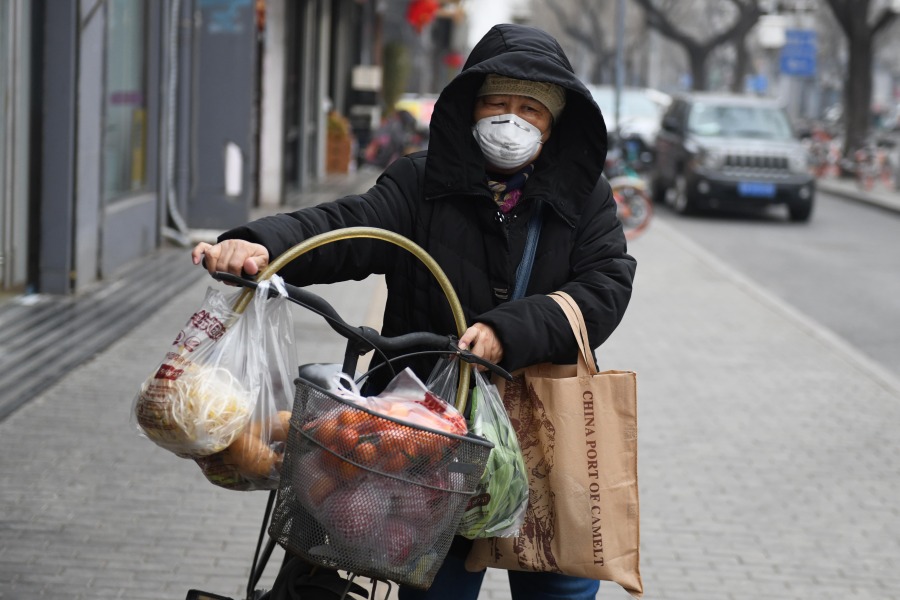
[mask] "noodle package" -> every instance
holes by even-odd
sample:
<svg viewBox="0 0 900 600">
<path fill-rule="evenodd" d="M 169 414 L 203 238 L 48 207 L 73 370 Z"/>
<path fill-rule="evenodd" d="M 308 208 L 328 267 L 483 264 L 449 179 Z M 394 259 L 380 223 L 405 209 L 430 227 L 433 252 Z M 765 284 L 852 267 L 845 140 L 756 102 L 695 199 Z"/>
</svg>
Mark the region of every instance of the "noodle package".
<svg viewBox="0 0 900 600">
<path fill-rule="evenodd" d="M 239 315 L 232 308 L 241 292 L 228 296 L 213 288 L 208 289 L 202 306 L 190 318 L 178 334 L 159 366 L 142 384 L 135 399 L 133 415 L 140 432 L 157 445 L 179 456 L 194 459 L 210 482 L 230 490 L 276 489 L 292 396 L 292 379 L 296 364 L 292 321 L 281 277 L 274 276 L 269 280 L 261 282 L 245 312 Z M 272 287 L 278 292 L 269 298 Z"/>
</svg>

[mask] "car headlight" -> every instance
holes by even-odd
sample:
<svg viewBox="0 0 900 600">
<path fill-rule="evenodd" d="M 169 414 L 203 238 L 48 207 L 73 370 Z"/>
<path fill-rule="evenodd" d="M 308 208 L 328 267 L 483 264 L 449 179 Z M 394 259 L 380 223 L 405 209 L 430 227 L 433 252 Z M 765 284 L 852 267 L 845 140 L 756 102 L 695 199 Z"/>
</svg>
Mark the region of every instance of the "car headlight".
<svg viewBox="0 0 900 600">
<path fill-rule="evenodd" d="M 788 162 L 790 171 L 794 173 L 806 173 L 809 169 L 809 155 L 807 151 L 803 150 L 792 153 L 788 156 Z"/>
<path fill-rule="evenodd" d="M 699 148 L 695 155 L 695 161 L 700 166 L 707 169 L 718 169 L 722 167 L 724 162 L 724 154 L 716 150 L 707 148 Z"/>
</svg>

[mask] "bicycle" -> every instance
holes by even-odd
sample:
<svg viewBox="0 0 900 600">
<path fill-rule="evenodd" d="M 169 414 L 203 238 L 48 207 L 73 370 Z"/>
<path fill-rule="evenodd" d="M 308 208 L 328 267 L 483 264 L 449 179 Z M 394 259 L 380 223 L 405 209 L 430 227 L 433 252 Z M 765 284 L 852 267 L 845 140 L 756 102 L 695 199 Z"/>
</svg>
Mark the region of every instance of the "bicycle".
<svg viewBox="0 0 900 600">
<path fill-rule="evenodd" d="M 284 284 L 290 301 L 324 318 L 332 330 L 347 340 L 342 364 L 312 364 L 299 366 L 289 431 L 278 489 L 270 492 L 251 565 L 245 600 L 327 600 L 362 597 L 374 598 L 381 583 L 386 586 L 385 599 L 396 582 L 426 588 L 446 554 L 463 510 L 482 474 L 493 444 L 470 433 L 463 435 L 418 425 L 372 411 L 334 393 L 335 378 L 351 378 L 356 384 L 366 379 L 378 367 L 394 371 L 394 363 L 421 355 L 455 356 L 465 363 L 481 365 L 507 379 L 513 379 L 504 369 L 457 347 L 458 337 L 427 332 L 415 332 L 388 338 L 368 326 L 351 327 L 326 300 L 308 290 Z M 421 259 L 437 279 L 450 304 L 459 336 L 466 329 L 462 311 L 451 285 L 435 262 L 418 246 L 398 234 L 370 228 L 350 228 L 312 237 L 278 258 L 254 280 L 225 273 L 214 274 L 215 279 L 246 288 L 235 309 L 242 312 L 258 282 L 266 279 L 294 258 L 325 243 L 353 237 L 370 237 L 400 245 Z M 325 442 L 325 417 L 362 430 L 364 422 L 376 429 L 366 429 L 368 442 L 389 456 L 393 444 L 427 458 L 398 469 L 362 457 L 358 440 L 352 448 Z M 271 589 L 257 587 L 277 544 L 285 548 L 285 556 Z M 469 369 L 459 368 L 455 407 L 463 414 L 469 387 Z M 383 363 L 355 377 L 359 359 L 372 350 L 381 355 Z M 193 589 L 187 592 L 186 600 L 234 600 L 214 593 Z M 395 513 L 398 498 L 408 498 L 400 504 L 407 524 L 391 528 L 388 524 L 405 522 Z M 341 513 L 340 521 L 324 518 L 328 511 Z M 371 586 L 368 591 L 356 581 L 368 577 Z"/>
<path fill-rule="evenodd" d="M 649 225 L 653 214 L 652 202 L 645 181 L 634 166 L 644 168 L 650 163 L 649 152 L 640 152 L 633 141 L 619 139 L 612 135 L 609 149 L 604 166 L 604 176 L 609 182 L 616 205 L 617 218 L 622 223 L 627 240 L 633 240 L 643 233 Z"/>
<path fill-rule="evenodd" d="M 896 170 L 894 154 L 894 144 L 884 141 L 871 140 L 853 152 L 853 169 L 857 179 L 858 186 L 863 190 L 870 191 L 874 189 L 876 182 L 880 182 L 882 186 L 889 190 L 896 189 Z"/>
<path fill-rule="evenodd" d="M 633 240 L 643 233 L 649 225 L 653 214 L 652 202 L 648 193 L 646 184 L 642 178 L 624 175 L 609 180 L 616 206 L 618 217 L 623 226 L 627 240 Z"/>
<path fill-rule="evenodd" d="M 818 178 L 836 178 L 840 176 L 840 170 L 841 154 L 840 141 L 836 139 L 821 127 L 816 127 L 805 141 L 809 154 L 811 174 Z"/>
</svg>

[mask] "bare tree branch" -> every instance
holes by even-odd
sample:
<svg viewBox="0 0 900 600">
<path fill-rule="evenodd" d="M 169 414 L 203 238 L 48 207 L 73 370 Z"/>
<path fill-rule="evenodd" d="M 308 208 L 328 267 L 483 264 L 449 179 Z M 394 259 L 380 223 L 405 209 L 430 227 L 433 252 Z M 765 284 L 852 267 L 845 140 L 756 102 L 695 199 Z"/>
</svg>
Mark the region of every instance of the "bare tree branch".
<svg viewBox="0 0 900 600">
<path fill-rule="evenodd" d="M 897 13 L 889 9 L 885 8 L 882 11 L 871 28 L 872 36 L 874 37 L 889 26 L 897 18 Z"/>
<path fill-rule="evenodd" d="M 674 25 L 662 11 L 654 4 L 653 0 L 634 0 L 645 12 L 648 24 L 666 37 L 683 46 L 690 46 L 698 43 L 695 39 L 678 29 Z"/>
<path fill-rule="evenodd" d="M 706 61 L 713 49 L 728 43 L 740 44 L 758 21 L 762 13 L 756 0 L 729 0 L 739 13 L 736 20 L 726 29 L 703 41 L 697 39 L 677 27 L 654 0 L 634 0 L 645 12 L 648 24 L 663 35 L 682 47 L 688 55 L 692 76 L 694 89 L 704 89 L 706 85 Z M 743 78 L 743 72 L 735 72 L 735 78 Z"/>
<path fill-rule="evenodd" d="M 849 2 L 844 0 L 827 0 L 828 4 L 831 8 L 836 20 L 848 38 L 852 36 L 851 26 L 853 9 L 855 2 L 851 0 Z"/>
</svg>

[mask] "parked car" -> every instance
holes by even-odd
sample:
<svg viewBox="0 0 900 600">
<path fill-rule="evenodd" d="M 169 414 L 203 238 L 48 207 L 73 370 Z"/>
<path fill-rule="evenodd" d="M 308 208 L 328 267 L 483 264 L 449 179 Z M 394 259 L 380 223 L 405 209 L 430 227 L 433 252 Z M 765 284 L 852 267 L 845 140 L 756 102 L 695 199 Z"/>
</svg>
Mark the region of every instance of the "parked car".
<svg viewBox="0 0 900 600">
<path fill-rule="evenodd" d="M 808 152 L 793 130 L 787 114 L 775 100 L 749 96 L 701 93 L 676 96 L 665 114 L 655 144 L 656 156 L 651 185 L 654 200 L 668 202 L 677 213 L 688 213 L 695 209 L 738 208 L 786 205 L 791 221 L 807 221 L 812 214 L 815 192 L 815 180 L 810 173 Z"/>
<path fill-rule="evenodd" d="M 394 109 L 398 111 L 403 110 L 407 111 L 416 119 L 419 129 L 426 131 L 428 130 L 435 103 L 438 97 L 436 94 L 422 94 L 404 93 L 394 105 Z"/>
<path fill-rule="evenodd" d="M 599 85 L 588 84 L 588 88 L 603 114 L 604 119 L 609 134 L 621 142 L 623 151 L 632 163 L 638 160 L 645 164 L 651 164 L 656 135 L 659 130 L 663 113 L 671 101 L 671 96 L 652 88 L 623 87 L 621 91 L 617 120 L 615 86 Z"/>
</svg>

